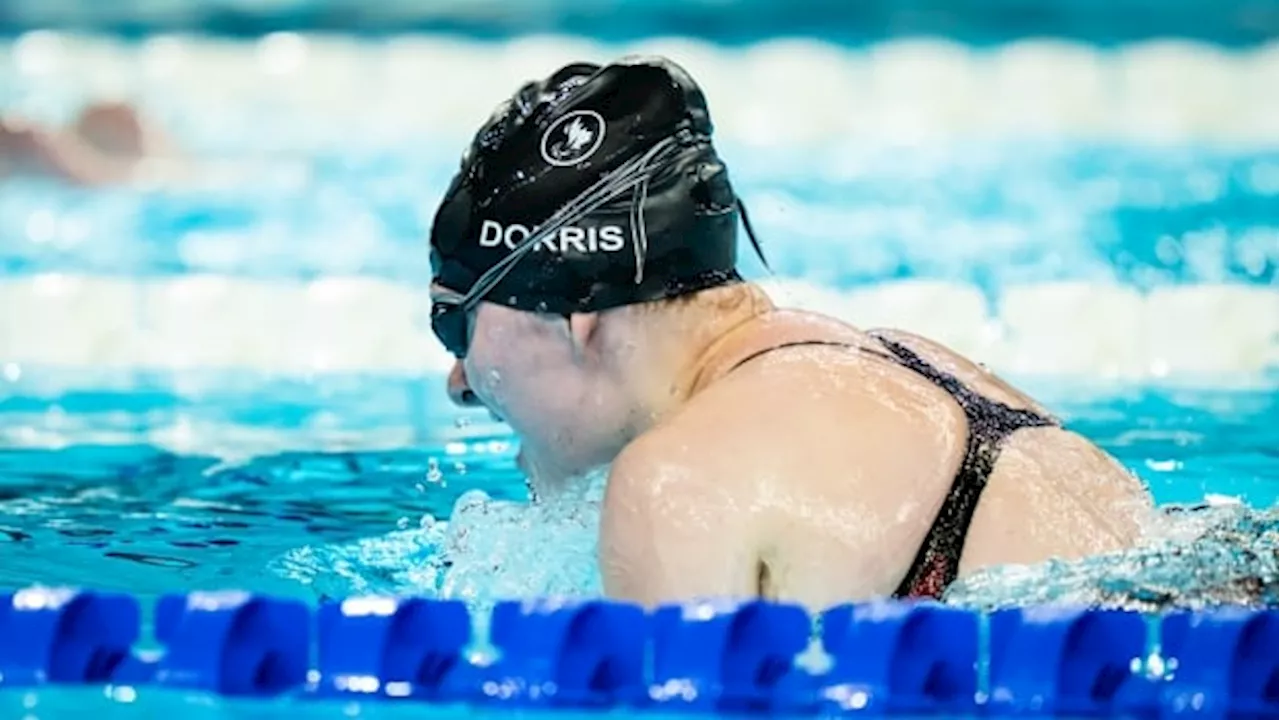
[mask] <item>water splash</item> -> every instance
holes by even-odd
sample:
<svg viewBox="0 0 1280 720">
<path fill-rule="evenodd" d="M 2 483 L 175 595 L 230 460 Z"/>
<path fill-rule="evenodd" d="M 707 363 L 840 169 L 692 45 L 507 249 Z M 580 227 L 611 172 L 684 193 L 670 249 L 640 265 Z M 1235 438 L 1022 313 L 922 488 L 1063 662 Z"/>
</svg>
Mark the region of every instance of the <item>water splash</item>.
<svg viewBox="0 0 1280 720">
<path fill-rule="evenodd" d="M 573 491 L 558 495 L 552 500 L 530 503 L 496 500 L 478 489 L 460 495 L 447 522 L 424 517 L 419 528 L 407 529 L 346 544 L 301 547 L 291 550 L 273 564 L 274 571 L 307 585 L 322 596 L 344 596 L 354 594 L 406 594 L 464 600 L 478 621 L 483 621 L 496 600 L 544 596 L 599 597 L 603 590 L 596 562 L 596 543 L 606 475 L 603 470 L 582 479 Z"/>
<path fill-rule="evenodd" d="M 991 568 L 962 579 L 950 588 L 945 598 L 948 603 L 983 610 L 1040 603 L 1065 603 L 1148 611 L 1175 609 L 1199 609 L 1221 605 L 1276 606 L 1280 575 L 1277 538 L 1280 516 L 1277 507 L 1259 510 L 1237 502 L 1220 502 L 1192 507 L 1170 506 L 1162 508 L 1159 522 L 1146 542 L 1136 549 L 1072 561 L 1052 561 L 1035 565 Z"/>
<path fill-rule="evenodd" d="M 440 550 L 447 564 L 447 571 L 439 588 L 440 596 L 465 600 L 473 608 L 487 608 L 494 599 L 540 596 L 600 596 L 603 590 L 596 563 L 596 546 L 604 484 L 604 473 L 592 477 L 582 493 L 528 505 L 490 500 L 481 493 L 473 493 L 460 499 Z"/>
<path fill-rule="evenodd" d="M 425 518 L 421 527 L 343 545 L 298 548 L 284 555 L 274 569 L 324 595 L 407 593 L 466 601 L 482 635 L 489 612 L 496 600 L 539 596 L 600 597 L 603 589 L 596 562 L 597 535 L 606 474 L 599 473 L 585 480 L 577 492 L 534 504 L 496 500 L 477 490 L 459 497 L 449 523 Z M 1165 506 L 1140 548 L 1070 562 L 1052 561 L 1035 565 L 990 568 L 954 583 L 944 599 L 951 604 L 983 610 L 1048 603 L 1068 603 L 1149 611 L 1174 608 L 1194 609 L 1225 604 L 1276 606 L 1280 581 L 1280 558 L 1277 543 L 1280 509 L 1259 510 L 1238 502 L 1217 502 L 1200 506 Z"/>
</svg>

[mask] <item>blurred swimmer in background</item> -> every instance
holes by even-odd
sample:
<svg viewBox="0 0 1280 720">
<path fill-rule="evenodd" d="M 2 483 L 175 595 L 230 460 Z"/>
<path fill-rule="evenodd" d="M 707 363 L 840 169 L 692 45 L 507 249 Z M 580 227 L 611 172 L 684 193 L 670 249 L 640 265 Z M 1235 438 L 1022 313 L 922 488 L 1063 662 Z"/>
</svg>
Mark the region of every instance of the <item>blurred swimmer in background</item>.
<svg viewBox="0 0 1280 720">
<path fill-rule="evenodd" d="M 664 58 L 633 58 L 602 66 L 575 63 L 520 88 L 478 131 L 436 213 L 431 231 L 433 329 L 457 360 L 449 377 L 450 395 L 464 406 L 482 405 L 510 424 L 521 440 L 520 460 L 536 496 L 549 497 L 592 470 L 609 467 L 598 552 L 607 594 L 648 604 L 710 596 L 798 600 L 815 607 L 876 596 L 939 597 L 956 578 L 991 565 L 1074 558 L 1126 548 L 1137 542 L 1151 500 L 1144 486 L 1115 460 L 1061 423 L 1037 403 L 972 361 L 926 338 L 898 330 L 865 331 L 822 315 L 779 308 L 738 270 L 737 227 L 742 222 L 757 252 L 761 252 L 712 141 L 712 123 L 702 92 L 686 72 Z"/>
<path fill-rule="evenodd" d="M 136 179 L 151 161 L 162 158 L 176 158 L 176 147 L 163 132 L 127 103 L 98 102 L 86 106 L 71 125 L 61 128 L 44 127 L 15 114 L 0 115 L 0 177 L 49 177 L 84 186 L 103 186 L 129 183 Z"/>
</svg>

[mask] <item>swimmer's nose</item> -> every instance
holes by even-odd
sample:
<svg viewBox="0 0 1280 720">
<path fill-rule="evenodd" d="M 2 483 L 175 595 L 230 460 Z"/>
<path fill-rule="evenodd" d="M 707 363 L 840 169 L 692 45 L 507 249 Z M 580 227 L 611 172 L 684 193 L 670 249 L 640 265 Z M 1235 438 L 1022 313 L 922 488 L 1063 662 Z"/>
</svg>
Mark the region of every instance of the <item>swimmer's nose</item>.
<svg viewBox="0 0 1280 720">
<path fill-rule="evenodd" d="M 460 360 L 455 362 L 449 374 L 447 383 L 449 396 L 454 403 L 463 407 L 475 407 L 481 404 L 478 398 L 469 386 L 465 371 Z"/>
</svg>

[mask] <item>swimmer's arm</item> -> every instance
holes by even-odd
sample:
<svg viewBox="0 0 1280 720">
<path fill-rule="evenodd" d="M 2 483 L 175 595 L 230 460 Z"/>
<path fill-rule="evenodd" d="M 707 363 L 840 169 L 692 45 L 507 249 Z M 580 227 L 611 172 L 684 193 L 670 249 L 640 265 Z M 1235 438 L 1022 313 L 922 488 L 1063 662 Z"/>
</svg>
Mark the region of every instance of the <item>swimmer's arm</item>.
<svg viewBox="0 0 1280 720">
<path fill-rule="evenodd" d="M 758 593 L 757 556 L 746 530 L 745 513 L 735 512 L 733 499 L 710 470 L 706 457 L 683 457 L 650 443 L 626 449 L 612 465 L 601 521 L 599 560 L 606 596 L 647 606 L 704 598 L 750 598 Z"/>
<path fill-rule="evenodd" d="M 0 165 L 4 165 L 5 155 L 15 156 L 7 162 L 25 173 L 34 172 L 53 176 L 66 181 L 83 185 L 100 185 L 127 180 L 127 175 L 117 162 L 101 157 L 76 136 L 71 134 L 54 132 L 23 122 L 0 119 Z"/>
</svg>

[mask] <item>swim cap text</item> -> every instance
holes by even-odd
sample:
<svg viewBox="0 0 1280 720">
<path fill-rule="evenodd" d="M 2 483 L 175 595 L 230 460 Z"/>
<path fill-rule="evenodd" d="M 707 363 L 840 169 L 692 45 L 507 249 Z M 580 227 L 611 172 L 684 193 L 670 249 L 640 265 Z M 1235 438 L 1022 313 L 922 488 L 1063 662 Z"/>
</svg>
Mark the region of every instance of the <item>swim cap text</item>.
<svg viewBox="0 0 1280 720">
<path fill-rule="evenodd" d="M 560 229 L 557 233 L 539 241 L 533 251 L 547 250 L 553 252 L 566 253 L 572 250 L 582 253 L 615 252 L 624 249 L 626 235 L 622 226 L 605 225 L 586 228 L 567 226 Z M 485 220 L 482 225 L 479 241 L 480 246 L 490 248 L 502 246 L 514 251 L 530 235 L 531 229 L 519 224 L 503 225 L 495 221 Z"/>
</svg>

